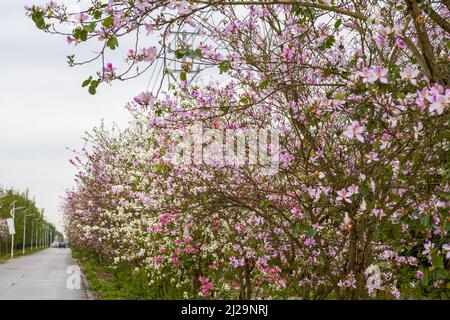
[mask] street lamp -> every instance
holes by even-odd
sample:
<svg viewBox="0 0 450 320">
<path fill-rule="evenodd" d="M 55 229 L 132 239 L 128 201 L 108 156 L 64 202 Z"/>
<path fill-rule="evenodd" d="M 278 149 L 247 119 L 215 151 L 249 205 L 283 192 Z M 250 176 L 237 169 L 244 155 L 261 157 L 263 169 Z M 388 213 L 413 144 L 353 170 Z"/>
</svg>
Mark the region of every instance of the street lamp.
<svg viewBox="0 0 450 320">
<path fill-rule="evenodd" d="M 23 240 L 23 255 L 25 254 L 25 250 L 26 236 L 26 218 L 29 216 L 34 216 L 34 214 L 29 214 L 27 215 L 25 210 L 24 219 L 24 223 Z"/>
<path fill-rule="evenodd" d="M 12 205 L 12 209 L 10 210 L 10 214 L 12 218 L 12 225 L 16 224 L 15 223 L 15 214 L 16 210 L 22 209 L 26 207 L 22 207 L 16 208 L 15 205 L 17 201 L 17 199 L 10 204 L 10 208 Z M 12 233 L 11 252 L 11 258 L 15 257 L 14 256 L 14 237 L 15 233 Z"/>
<path fill-rule="evenodd" d="M 31 239 L 31 250 L 33 250 L 33 244 L 35 243 L 34 239 L 35 240 L 34 226 L 34 222 L 39 219 L 32 219 L 32 224 Z"/>
</svg>

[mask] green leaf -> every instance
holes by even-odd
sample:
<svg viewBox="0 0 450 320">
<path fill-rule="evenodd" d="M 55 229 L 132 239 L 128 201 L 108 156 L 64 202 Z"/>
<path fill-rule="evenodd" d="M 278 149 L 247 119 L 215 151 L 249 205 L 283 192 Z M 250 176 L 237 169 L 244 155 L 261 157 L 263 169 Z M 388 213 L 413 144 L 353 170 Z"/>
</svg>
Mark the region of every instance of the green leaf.
<svg viewBox="0 0 450 320">
<path fill-rule="evenodd" d="M 100 10 L 95 10 L 92 15 L 93 15 L 94 19 L 98 20 L 100 19 L 102 15 L 102 11 Z"/>
<path fill-rule="evenodd" d="M 110 17 L 105 18 L 102 22 L 102 25 L 106 28 L 110 27 L 111 26 L 114 24 L 114 18 L 110 16 Z"/>
<path fill-rule="evenodd" d="M 291 227 L 294 233 L 299 233 L 300 231 L 301 226 L 299 222 L 298 221 L 296 222 L 291 224 Z"/>
<path fill-rule="evenodd" d="M 427 285 L 429 281 L 429 274 L 428 270 L 424 270 L 424 275 L 422 279 L 422 283 L 423 285 Z"/>
<path fill-rule="evenodd" d="M 93 22 L 84 27 L 85 30 L 90 33 L 95 31 L 96 28 L 96 24 L 97 23 Z"/>
<path fill-rule="evenodd" d="M 440 269 L 444 268 L 444 266 L 443 257 L 441 256 L 433 256 L 432 259 L 432 264 L 434 268 L 436 268 Z"/>
<path fill-rule="evenodd" d="M 426 215 L 426 216 L 422 218 L 421 224 L 427 228 L 431 226 L 431 223 L 432 219 L 431 215 Z"/>
<path fill-rule="evenodd" d="M 308 230 L 305 234 L 307 238 L 312 238 L 317 234 L 317 230 L 313 228 L 312 228 Z"/>
<path fill-rule="evenodd" d="M 442 268 L 443 269 L 440 269 L 436 270 L 436 277 L 439 279 L 447 279 L 449 276 L 449 271 L 446 270 Z"/>
<path fill-rule="evenodd" d="M 259 89 L 262 90 L 264 90 L 267 86 L 269 82 L 268 80 L 263 80 L 259 85 Z"/>
<path fill-rule="evenodd" d="M 223 114 L 227 114 L 228 113 L 230 108 L 227 106 L 221 106 L 220 109 Z"/>
<path fill-rule="evenodd" d="M 243 97 L 240 99 L 240 103 L 244 104 L 248 104 L 249 103 L 249 99 L 247 97 Z"/>
<path fill-rule="evenodd" d="M 100 80 L 93 80 L 95 81 L 91 81 L 90 85 L 88 90 L 91 95 L 95 95 L 97 91 L 97 88 L 100 82 Z"/>
<path fill-rule="evenodd" d="M 89 77 L 89 78 L 85 80 L 82 84 L 82 87 L 84 87 L 88 86 L 91 82 L 92 80 L 92 76 Z"/>
<path fill-rule="evenodd" d="M 401 92 L 397 92 L 397 96 L 398 98 L 403 100 L 403 99 L 407 98 L 406 97 L 405 93 Z"/>
<path fill-rule="evenodd" d="M 201 49 L 197 48 L 199 49 L 197 49 L 193 51 L 191 51 L 190 56 L 193 56 L 191 57 L 200 59 L 202 58 L 202 54 Z"/>
<path fill-rule="evenodd" d="M 73 30 L 73 36 L 76 40 L 85 41 L 87 40 L 88 34 L 87 30 L 83 29 L 82 29 L 79 27 Z"/>
<path fill-rule="evenodd" d="M 270 206 L 271 202 L 271 201 L 267 199 L 264 199 L 260 201 L 260 205 L 263 209 L 267 209 Z"/>
<path fill-rule="evenodd" d="M 47 28 L 47 26 L 44 19 L 44 12 L 40 11 L 34 11 L 31 16 L 33 21 L 37 27 L 38 28 L 42 30 Z"/>
<path fill-rule="evenodd" d="M 180 74 L 180 80 L 182 81 L 186 81 L 187 79 L 186 72 L 182 71 Z"/>
<path fill-rule="evenodd" d="M 291 13 L 292 13 L 297 16 L 301 14 L 303 11 L 302 7 L 299 5 L 295 3 L 292 6 Z"/>
<path fill-rule="evenodd" d="M 347 99 L 346 98 L 346 97 L 345 95 L 341 93 L 338 93 L 335 95 L 336 99 L 343 100 Z"/>
<path fill-rule="evenodd" d="M 336 28 L 334 29 L 338 29 L 342 24 L 342 19 L 338 19 L 335 23 L 334 27 Z"/>
<path fill-rule="evenodd" d="M 95 95 L 96 93 L 96 91 L 97 87 L 91 84 L 88 90 L 91 95 Z"/>
<path fill-rule="evenodd" d="M 165 168 L 164 164 L 159 163 L 159 164 L 156 165 L 156 173 L 160 175 L 164 174 L 165 170 Z"/>
<path fill-rule="evenodd" d="M 119 46 L 118 39 L 116 37 L 112 37 L 114 38 L 110 38 L 107 42 L 107 46 L 112 50 L 114 50 Z"/>
<path fill-rule="evenodd" d="M 176 50 L 175 53 L 176 59 L 181 59 L 188 53 L 187 49 L 183 48 Z"/>
<path fill-rule="evenodd" d="M 323 50 L 328 49 L 330 48 L 334 45 L 335 41 L 336 41 L 334 36 L 332 35 L 331 35 L 327 37 L 323 43 L 318 46 L 318 49 L 321 51 L 325 51 Z"/>
<path fill-rule="evenodd" d="M 228 61 L 223 61 L 219 64 L 219 68 L 220 74 L 228 72 L 231 67 L 231 63 Z"/>
</svg>

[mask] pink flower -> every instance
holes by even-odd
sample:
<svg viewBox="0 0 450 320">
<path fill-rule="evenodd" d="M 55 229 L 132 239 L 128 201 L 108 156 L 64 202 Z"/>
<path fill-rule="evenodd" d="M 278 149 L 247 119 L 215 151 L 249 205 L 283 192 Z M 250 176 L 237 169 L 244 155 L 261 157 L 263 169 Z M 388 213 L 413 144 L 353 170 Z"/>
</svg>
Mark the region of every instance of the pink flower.
<svg viewBox="0 0 450 320">
<path fill-rule="evenodd" d="M 355 138 L 362 143 L 364 142 L 364 138 L 363 138 L 362 134 L 364 131 L 364 127 L 360 125 L 358 121 L 353 121 L 350 126 L 348 126 L 346 131 L 342 134 L 350 139 Z"/>
<path fill-rule="evenodd" d="M 303 213 L 301 211 L 298 207 L 293 207 L 295 208 L 291 209 L 291 213 L 296 217 L 298 218 L 302 218 L 303 217 Z"/>
<path fill-rule="evenodd" d="M 416 273 L 417 278 L 420 280 L 422 280 L 424 275 L 425 274 L 421 271 L 419 269 Z"/>
<path fill-rule="evenodd" d="M 368 159 L 367 163 L 369 164 L 373 162 L 379 161 L 378 154 L 375 152 L 372 151 L 370 152 L 366 155 L 367 160 Z"/>
<path fill-rule="evenodd" d="M 312 238 L 306 238 L 304 241 L 305 246 L 310 247 L 314 245 L 315 244 L 315 240 Z"/>
<path fill-rule="evenodd" d="M 371 70 L 371 75 L 369 79 L 368 79 L 370 83 L 374 83 L 377 79 L 378 80 L 382 83 L 388 83 L 387 74 L 388 74 L 388 70 L 387 68 L 383 68 L 379 66 Z"/>
<path fill-rule="evenodd" d="M 244 263 L 244 259 L 238 259 L 234 256 L 230 258 L 230 262 L 233 264 L 234 268 L 236 268 L 244 266 L 245 262 Z"/>
<path fill-rule="evenodd" d="M 202 285 L 200 289 L 201 292 L 199 293 L 203 296 L 206 297 L 211 295 L 211 291 L 214 289 L 214 285 L 212 284 L 208 278 L 204 277 L 199 277 L 198 279 L 199 281 Z"/>
<path fill-rule="evenodd" d="M 147 32 L 147 36 L 152 33 L 153 33 L 154 29 L 154 27 L 150 24 L 146 23 L 145 26 L 145 28 Z"/>
<path fill-rule="evenodd" d="M 394 31 L 391 27 L 387 26 L 386 27 L 381 25 L 380 24 L 378 31 L 381 35 L 386 36 L 390 34 Z"/>
<path fill-rule="evenodd" d="M 428 255 L 431 254 L 432 251 L 435 245 L 429 241 L 424 244 L 424 246 L 425 250 L 421 253 L 424 255 Z"/>
<path fill-rule="evenodd" d="M 133 58 L 137 55 L 136 54 L 135 50 L 131 49 L 129 49 L 127 55 L 128 58 Z"/>
<path fill-rule="evenodd" d="M 412 84 L 415 85 L 417 84 L 416 78 L 419 74 L 420 73 L 416 70 L 415 70 L 408 66 L 409 67 L 405 67 L 400 73 L 401 79 L 404 80 L 408 81 Z"/>
<path fill-rule="evenodd" d="M 156 58 L 157 54 L 157 48 L 154 46 L 151 47 L 142 49 L 142 56 L 144 61 L 152 63 Z"/>
<path fill-rule="evenodd" d="M 290 48 L 287 46 L 285 46 L 283 50 L 283 55 L 282 53 L 283 58 L 287 60 L 291 60 L 294 54 L 294 51 Z"/>
<path fill-rule="evenodd" d="M 134 97 L 134 101 L 140 105 L 148 105 L 154 101 L 154 98 L 150 92 L 146 91 L 139 94 L 138 96 Z"/>
<path fill-rule="evenodd" d="M 81 12 L 81 13 L 75 15 L 75 20 L 81 23 L 88 19 L 88 17 L 85 13 Z"/>
<path fill-rule="evenodd" d="M 179 262 L 179 260 L 177 256 L 172 256 L 171 258 L 171 262 L 175 265 L 177 265 Z"/>
<path fill-rule="evenodd" d="M 369 68 L 365 67 L 364 67 L 360 73 L 359 71 L 359 75 L 364 79 L 362 79 L 363 83 L 367 83 L 369 82 L 369 78 L 371 78 L 371 70 Z"/>
<path fill-rule="evenodd" d="M 435 113 L 439 115 L 443 114 L 444 110 L 444 108 L 449 106 L 450 100 L 450 90 L 447 90 L 446 95 L 442 95 L 436 92 L 435 92 L 431 95 L 426 97 L 426 98 L 430 103 L 429 107 L 429 111 L 431 114 L 435 114 Z"/>
<path fill-rule="evenodd" d="M 319 200 L 322 193 L 322 191 L 321 189 L 309 188 L 307 190 L 310 197 L 316 202 Z"/>
<path fill-rule="evenodd" d="M 406 46 L 406 45 L 404 41 L 400 38 L 396 38 L 395 43 L 396 46 L 402 49 L 407 47 Z"/>
<path fill-rule="evenodd" d="M 372 210 L 372 214 L 377 218 L 381 220 L 385 215 L 386 217 L 386 214 L 385 214 L 383 209 L 381 209 L 373 208 Z"/>
<path fill-rule="evenodd" d="M 359 191 L 359 186 L 358 186 L 354 184 L 351 185 L 351 186 L 347 188 L 348 193 L 351 195 L 357 194 Z"/>
<path fill-rule="evenodd" d="M 66 40 L 69 45 L 75 40 L 70 36 L 67 36 Z"/>
<path fill-rule="evenodd" d="M 446 250 L 446 259 L 450 259 L 450 244 L 444 244 L 442 248 L 445 252 Z"/>
<path fill-rule="evenodd" d="M 112 64 L 113 63 L 107 63 L 105 70 L 105 71 L 112 72 L 115 70 L 115 69 Z"/>
<path fill-rule="evenodd" d="M 352 194 L 349 192 L 344 188 L 336 192 L 338 196 L 336 199 L 336 201 L 340 202 L 342 201 L 346 201 L 344 202 L 350 203 L 352 202 L 350 198 Z"/>
<path fill-rule="evenodd" d="M 103 68 L 104 76 L 104 78 L 108 83 L 113 80 L 114 75 L 114 71 L 117 69 L 113 67 L 112 63 L 108 63 L 107 62 L 106 67 Z"/>
</svg>

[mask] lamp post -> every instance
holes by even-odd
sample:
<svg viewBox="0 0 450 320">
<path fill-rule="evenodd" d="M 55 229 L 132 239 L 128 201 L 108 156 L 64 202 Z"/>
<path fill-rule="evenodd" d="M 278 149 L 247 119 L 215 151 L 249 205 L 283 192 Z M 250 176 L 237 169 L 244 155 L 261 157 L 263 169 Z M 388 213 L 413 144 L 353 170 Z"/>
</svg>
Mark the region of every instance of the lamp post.
<svg viewBox="0 0 450 320">
<path fill-rule="evenodd" d="M 45 246 L 45 222 L 42 222 L 41 237 L 41 247 Z"/>
<path fill-rule="evenodd" d="M 39 240 L 38 236 L 39 230 L 39 222 L 36 222 L 35 233 L 35 248 L 38 248 L 39 244 Z M 34 219 L 34 221 L 39 221 L 39 218 L 35 218 L 37 219 Z"/>
<path fill-rule="evenodd" d="M 24 219 L 24 223 L 23 240 L 23 255 L 25 254 L 26 238 L 26 218 L 29 216 L 34 216 L 34 214 L 29 214 L 27 215 L 25 210 Z"/>
<path fill-rule="evenodd" d="M 31 241 L 30 248 L 31 246 L 31 251 L 33 250 L 34 236 L 34 223 L 35 219 L 32 219 L 32 223 L 31 236 Z"/>
<path fill-rule="evenodd" d="M 17 210 L 21 209 L 25 207 L 22 207 L 16 208 L 15 205 L 17 201 L 17 199 L 10 204 L 10 208 L 12 205 L 12 209 L 10 211 L 10 215 L 12 218 L 12 223 L 14 226 L 15 222 L 15 214 L 16 210 Z M 14 237 L 15 233 L 12 233 L 11 250 L 11 258 L 15 257 L 14 256 Z"/>
</svg>

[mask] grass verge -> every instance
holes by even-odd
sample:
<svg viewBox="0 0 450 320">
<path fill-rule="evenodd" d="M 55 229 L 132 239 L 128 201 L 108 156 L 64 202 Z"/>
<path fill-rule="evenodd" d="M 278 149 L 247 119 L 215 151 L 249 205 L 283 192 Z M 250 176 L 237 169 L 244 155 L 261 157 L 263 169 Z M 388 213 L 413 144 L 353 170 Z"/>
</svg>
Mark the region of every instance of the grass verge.
<svg viewBox="0 0 450 320">
<path fill-rule="evenodd" d="M 80 250 L 76 248 L 72 248 L 72 257 L 77 260 L 80 266 L 81 270 L 84 274 L 89 284 L 87 289 L 94 293 L 97 299 L 102 300 L 138 300 L 155 299 L 155 297 L 151 295 L 147 287 L 144 286 L 145 282 L 131 274 L 130 270 L 126 270 L 114 269 L 109 266 L 107 262 L 103 262 L 94 254 Z"/>
<path fill-rule="evenodd" d="M 21 256 L 30 254 L 36 252 L 41 251 L 48 248 L 49 247 L 41 247 L 37 248 L 33 248 L 31 251 L 31 248 L 27 248 L 25 249 L 25 253 L 24 255 L 22 249 L 20 249 L 14 252 L 14 259 Z M 10 253 L 9 253 L 6 255 L 0 256 L 0 264 L 8 261 L 11 260 Z"/>
</svg>

